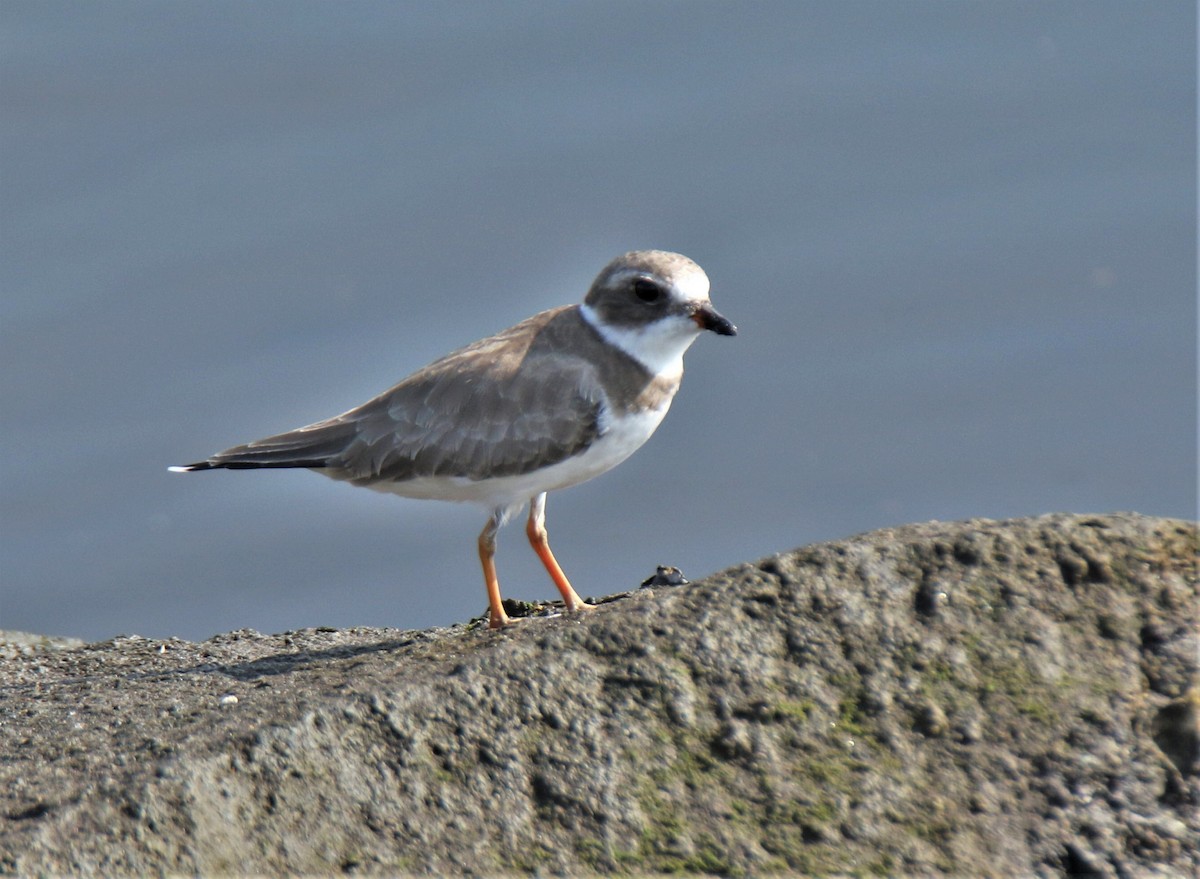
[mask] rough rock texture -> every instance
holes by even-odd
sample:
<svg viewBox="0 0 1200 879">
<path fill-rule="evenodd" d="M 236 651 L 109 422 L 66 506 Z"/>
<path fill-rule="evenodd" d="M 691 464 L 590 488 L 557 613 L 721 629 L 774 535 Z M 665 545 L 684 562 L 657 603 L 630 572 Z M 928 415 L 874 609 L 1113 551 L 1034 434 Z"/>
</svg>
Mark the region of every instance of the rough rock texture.
<svg viewBox="0 0 1200 879">
<path fill-rule="evenodd" d="M 498 634 L 474 625 L 422 632 L 317 629 L 274 636 L 238 631 L 200 644 L 127 638 L 60 652 L 0 657 L 0 870 L 11 873 L 148 874 L 691 872 L 1017 876 L 1186 876 L 1200 871 L 1200 625 L 1196 524 L 1123 514 L 920 524 L 784 553 L 689 585 L 637 591 L 583 616 L 530 619 Z"/>
<path fill-rule="evenodd" d="M 76 638 L 49 636 L 9 630 L 0 630 L 0 658 L 12 658 L 17 656 L 83 647 L 86 642 Z"/>
</svg>

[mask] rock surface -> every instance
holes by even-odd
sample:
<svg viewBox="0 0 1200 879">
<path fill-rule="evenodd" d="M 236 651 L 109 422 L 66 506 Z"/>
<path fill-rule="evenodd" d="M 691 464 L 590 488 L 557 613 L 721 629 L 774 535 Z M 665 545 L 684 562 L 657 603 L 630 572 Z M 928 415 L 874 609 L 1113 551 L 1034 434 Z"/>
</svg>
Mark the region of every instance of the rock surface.
<svg viewBox="0 0 1200 879">
<path fill-rule="evenodd" d="M 1121 514 L 913 525 L 783 553 L 689 585 L 637 590 L 586 615 L 527 620 L 499 633 L 475 625 L 425 631 L 316 629 L 271 636 L 241 630 L 198 644 L 127 637 L 58 652 L 0 653 L 0 871 L 19 874 L 571 873 L 644 872 L 967 875 L 976 876 L 1185 876 L 1200 872 L 1200 646 L 1196 524 Z"/>
</svg>

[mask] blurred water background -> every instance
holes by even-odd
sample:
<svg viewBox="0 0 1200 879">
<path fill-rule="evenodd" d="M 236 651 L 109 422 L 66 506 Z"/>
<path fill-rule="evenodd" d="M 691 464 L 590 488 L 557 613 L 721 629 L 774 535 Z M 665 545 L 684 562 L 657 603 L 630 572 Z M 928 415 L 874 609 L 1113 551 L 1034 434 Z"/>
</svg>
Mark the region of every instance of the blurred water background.
<svg viewBox="0 0 1200 879">
<path fill-rule="evenodd" d="M 703 337 L 689 353 L 683 389 L 660 432 L 624 466 L 594 482 L 550 496 L 548 514 L 554 550 L 583 595 L 631 588 L 665 562 L 694 577 L 780 550 L 908 521 L 1113 510 L 1196 517 L 1196 4 L 1185 2 L 513 2 L 6 2 L 0 5 L 0 358 L 3 458 L 0 473 L 0 627 L 100 639 L 120 633 L 198 638 L 234 628 L 449 624 L 486 608 L 474 543 L 486 515 L 472 507 L 397 499 L 336 484 L 307 472 L 169 474 L 165 467 L 334 414 L 361 402 L 437 356 L 545 308 L 578 300 L 601 265 L 629 248 L 683 251 L 709 271 L 715 304 L 741 328 L 737 339 Z M 498 563 L 505 595 L 533 599 L 557 595 L 516 526 L 502 533 Z"/>
</svg>

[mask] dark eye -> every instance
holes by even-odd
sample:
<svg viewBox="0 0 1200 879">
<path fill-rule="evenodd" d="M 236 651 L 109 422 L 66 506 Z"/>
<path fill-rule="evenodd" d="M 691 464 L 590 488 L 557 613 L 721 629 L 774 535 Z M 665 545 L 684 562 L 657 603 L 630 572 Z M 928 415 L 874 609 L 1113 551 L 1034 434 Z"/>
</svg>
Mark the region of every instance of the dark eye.
<svg viewBox="0 0 1200 879">
<path fill-rule="evenodd" d="M 648 303 L 656 302 L 662 297 L 663 292 L 660 286 L 655 282 L 651 280 L 643 278 L 635 279 L 633 287 L 635 294 L 641 301 Z"/>
</svg>

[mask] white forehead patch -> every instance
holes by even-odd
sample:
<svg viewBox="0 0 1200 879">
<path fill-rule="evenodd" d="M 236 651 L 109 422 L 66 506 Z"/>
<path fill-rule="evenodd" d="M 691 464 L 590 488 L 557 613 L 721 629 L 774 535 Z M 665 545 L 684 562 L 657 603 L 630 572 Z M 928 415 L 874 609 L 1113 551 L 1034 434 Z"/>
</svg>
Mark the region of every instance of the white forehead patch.
<svg viewBox="0 0 1200 879">
<path fill-rule="evenodd" d="M 674 279 L 676 288 L 683 296 L 684 300 L 695 301 L 709 301 L 710 282 L 704 271 L 697 265 L 682 272 Z"/>
</svg>

